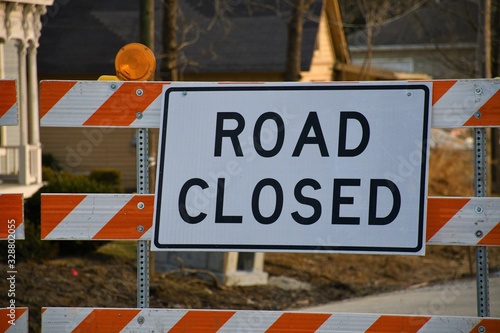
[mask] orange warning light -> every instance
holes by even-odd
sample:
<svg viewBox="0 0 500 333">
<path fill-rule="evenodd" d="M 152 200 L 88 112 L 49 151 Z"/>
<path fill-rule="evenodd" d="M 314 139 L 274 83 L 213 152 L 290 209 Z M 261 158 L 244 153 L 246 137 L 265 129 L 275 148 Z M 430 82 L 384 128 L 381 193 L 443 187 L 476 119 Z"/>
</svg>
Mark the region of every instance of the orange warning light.
<svg viewBox="0 0 500 333">
<path fill-rule="evenodd" d="M 117 77 L 121 80 L 126 81 L 143 81 L 148 80 L 153 77 L 156 66 L 156 60 L 152 51 L 145 45 L 138 43 L 130 43 L 121 48 L 118 52 L 115 59 L 115 68 Z"/>
</svg>

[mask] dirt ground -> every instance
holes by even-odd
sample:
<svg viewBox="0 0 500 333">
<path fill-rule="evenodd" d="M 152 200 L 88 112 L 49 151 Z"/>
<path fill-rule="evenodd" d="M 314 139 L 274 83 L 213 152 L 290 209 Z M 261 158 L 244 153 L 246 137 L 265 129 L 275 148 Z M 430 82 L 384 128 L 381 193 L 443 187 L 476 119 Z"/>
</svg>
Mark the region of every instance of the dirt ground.
<svg viewBox="0 0 500 333">
<path fill-rule="evenodd" d="M 150 307 L 162 308 L 248 309 L 271 310 L 282 310 L 322 304 L 337 300 L 389 291 L 421 287 L 437 283 L 471 276 L 471 267 L 474 263 L 473 249 L 466 247 L 429 246 L 424 257 L 367 255 L 313 254 L 266 254 L 265 270 L 271 277 L 285 276 L 310 284 L 310 288 L 287 290 L 276 286 L 220 287 L 205 275 L 178 272 L 156 274 L 152 277 L 150 287 Z M 136 271 L 135 260 L 99 254 L 84 258 L 64 258 L 42 263 L 20 263 L 17 268 L 16 287 L 16 305 L 29 307 L 31 332 L 39 332 L 41 306 L 104 307 L 136 307 Z M 500 271 L 500 252 L 498 248 L 490 249 L 490 267 L 492 271 Z M 3 305 L 8 301 L 6 293 L 2 293 L 0 299 Z M 0 284 L 1 290 L 7 290 L 7 285 L 3 279 Z M 7 266 L 0 266 L 0 270 L 7 271 Z"/>
<path fill-rule="evenodd" d="M 267 253 L 265 259 L 265 271 L 272 277 L 288 277 L 309 284 L 310 288 L 290 290 L 276 286 L 226 287 L 218 286 L 209 276 L 178 271 L 170 273 L 159 273 L 152 276 L 150 286 L 150 307 L 167 308 L 245 309 L 281 310 L 322 304 L 337 300 L 389 291 L 421 287 L 440 282 L 474 276 L 474 249 L 470 247 L 428 246 L 426 256 L 409 256 Z M 39 332 L 41 306 L 104 307 L 136 307 L 136 259 L 130 257 L 98 253 L 84 257 L 70 256 L 40 263 L 21 262 L 17 265 L 16 288 L 16 306 L 28 306 L 30 313 L 30 332 Z M 429 195 L 472 195 L 472 161 L 469 153 L 452 153 L 442 152 L 431 156 Z M 500 248 L 490 248 L 490 271 L 500 271 Z M 7 304 L 8 300 L 6 291 L 0 294 L 0 304 Z M 0 290 L 7 290 L 7 280 L 0 279 Z M 0 264 L 0 270 L 7 272 L 7 266 Z"/>
</svg>

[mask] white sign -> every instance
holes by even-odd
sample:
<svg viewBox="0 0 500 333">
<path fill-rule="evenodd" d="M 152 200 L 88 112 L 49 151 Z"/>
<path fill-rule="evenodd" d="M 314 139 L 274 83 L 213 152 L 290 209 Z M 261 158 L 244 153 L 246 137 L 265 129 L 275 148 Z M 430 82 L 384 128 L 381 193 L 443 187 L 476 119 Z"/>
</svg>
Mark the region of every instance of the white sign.
<svg viewBox="0 0 500 333">
<path fill-rule="evenodd" d="M 432 83 L 393 82 L 389 83 L 318 84 L 206 85 L 172 86 L 165 89 L 159 148 L 153 250 L 343 252 L 409 254 L 424 254 L 427 183 L 428 145 Z"/>
</svg>

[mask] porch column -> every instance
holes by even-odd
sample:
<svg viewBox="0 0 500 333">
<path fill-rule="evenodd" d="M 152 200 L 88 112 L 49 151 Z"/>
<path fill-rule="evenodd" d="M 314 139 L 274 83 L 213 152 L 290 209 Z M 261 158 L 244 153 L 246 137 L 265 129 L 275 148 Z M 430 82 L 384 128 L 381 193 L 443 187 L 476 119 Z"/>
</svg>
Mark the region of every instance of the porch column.
<svg viewBox="0 0 500 333">
<path fill-rule="evenodd" d="M 5 72 L 4 51 L 4 45 L 7 39 L 6 18 L 6 4 L 2 2 L 0 2 L 0 79 L 4 79 L 5 77 Z"/>
<path fill-rule="evenodd" d="M 5 66 L 4 45 L 7 39 L 6 19 L 6 4 L 0 1 L 0 79 L 5 79 Z M 0 126 L 0 146 L 6 142 L 6 132 L 4 128 Z"/>
<path fill-rule="evenodd" d="M 27 98 L 26 53 L 27 55 L 24 25 L 24 5 L 17 3 L 7 3 L 7 26 L 8 38 L 14 40 L 18 53 L 18 99 L 19 121 L 20 135 L 19 158 L 19 184 L 24 185 L 29 185 L 29 158 L 28 135 L 29 126 L 28 121 Z"/>
<path fill-rule="evenodd" d="M 42 26 L 40 18 L 45 12 L 45 6 L 28 5 L 25 11 L 25 31 L 29 45 L 27 50 L 28 62 L 28 101 L 29 143 L 34 151 L 31 156 L 31 160 L 33 183 L 42 183 L 41 156 L 41 147 L 39 129 L 39 106 L 38 85 L 37 62 L 37 49 L 39 45 L 39 39 L 41 35 L 41 30 Z"/>
</svg>

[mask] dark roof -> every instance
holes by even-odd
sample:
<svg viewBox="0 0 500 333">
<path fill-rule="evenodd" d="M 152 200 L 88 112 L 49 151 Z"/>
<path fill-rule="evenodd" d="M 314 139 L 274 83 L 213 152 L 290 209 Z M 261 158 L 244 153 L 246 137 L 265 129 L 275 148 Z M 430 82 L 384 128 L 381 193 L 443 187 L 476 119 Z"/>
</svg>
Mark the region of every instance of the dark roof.
<svg viewBox="0 0 500 333">
<path fill-rule="evenodd" d="M 394 19 L 389 19 L 377 26 L 373 30 L 373 46 L 441 44 L 475 43 L 477 39 L 477 28 L 478 10 L 477 3 L 469 0 L 442 0 L 440 1 L 427 1 L 426 4 L 418 8 L 407 12 Z M 360 31 L 349 34 L 347 43 L 351 46 L 367 46 L 367 41 L 365 31 Z"/>
<path fill-rule="evenodd" d="M 186 73 L 269 72 L 284 72 L 286 57 L 287 25 L 291 9 L 288 1 L 264 0 L 254 1 L 261 6 L 247 7 L 245 1 L 228 1 L 221 15 L 221 7 L 215 13 L 213 1 L 189 0 L 178 0 L 184 18 L 178 20 L 178 40 L 189 42 L 180 52 L 179 64 Z M 127 43 L 139 41 L 139 1 L 135 0 L 105 1 L 99 0 L 67 1 L 48 8 L 47 14 L 42 18 L 43 26 L 38 53 L 38 71 L 42 75 L 114 74 L 114 58 L 118 50 Z M 302 60 L 302 70 L 308 70 L 312 59 L 323 0 L 315 0 L 310 9 L 304 24 Z M 156 33 L 155 52 L 157 59 L 161 56 L 161 1 L 156 0 Z"/>
</svg>

